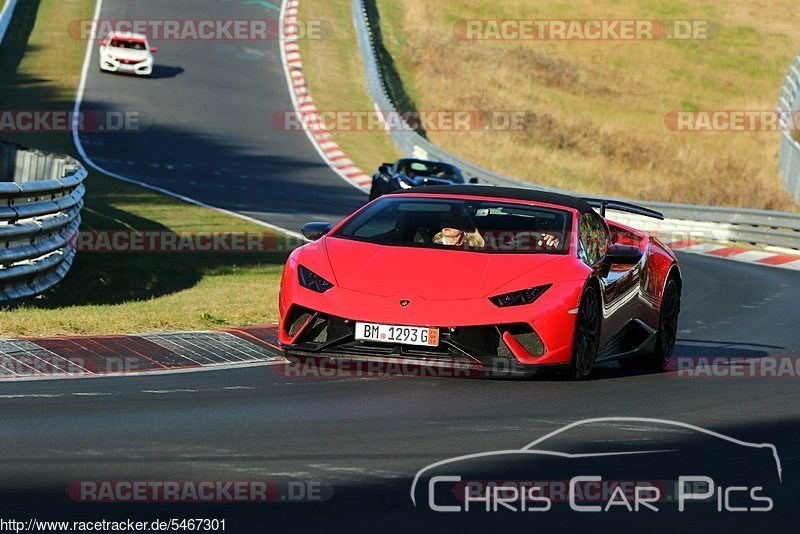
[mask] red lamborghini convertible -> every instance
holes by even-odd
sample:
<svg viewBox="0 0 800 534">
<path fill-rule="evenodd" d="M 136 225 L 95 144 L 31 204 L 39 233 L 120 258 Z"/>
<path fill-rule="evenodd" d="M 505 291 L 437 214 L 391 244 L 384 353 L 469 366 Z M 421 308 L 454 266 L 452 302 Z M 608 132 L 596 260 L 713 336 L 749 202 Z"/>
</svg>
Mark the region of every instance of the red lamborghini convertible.
<svg viewBox="0 0 800 534">
<path fill-rule="evenodd" d="M 318 222 L 305 225 L 302 233 L 312 242 L 294 251 L 285 266 L 281 284 L 279 342 L 288 356 L 412 363 L 423 366 L 466 362 L 488 374 L 528 374 L 548 368 L 566 369 L 575 380 L 589 377 L 596 363 L 617 359 L 624 365 L 664 368 L 669 359 L 675 342 L 680 305 L 681 273 L 675 256 L 658 238 L 604 218 L 607 208 L 662 218 L 658 212 L 616 201 L 590 200 L 542 191 L 472 185 L 468 186 L 438 186 L 394 192 L 371 202 L 336 226 Z"/>
</svg>

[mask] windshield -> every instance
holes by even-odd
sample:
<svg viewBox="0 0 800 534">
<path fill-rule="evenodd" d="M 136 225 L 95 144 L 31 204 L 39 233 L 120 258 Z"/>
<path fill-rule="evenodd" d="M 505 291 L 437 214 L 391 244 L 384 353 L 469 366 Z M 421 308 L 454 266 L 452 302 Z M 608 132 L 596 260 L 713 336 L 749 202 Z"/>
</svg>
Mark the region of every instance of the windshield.
<svg viewBox="0 0 800 534">
<path fill-rule="evenodd" d="M 501 201 L 421 198 L 402 195 L 384 197 L 374 203 L 347 222 L 333 236 L 383 245 L 461 250 L 490 253 L 568 253 L 572 215 L 568 211 L 532 205 L 506 203 Z"/>
<path fill-rule="evenodd" d="M 144 42 L 136 40 L 113 39 L 110 43 L 111 47 L 117 48 L 121 48 L 133 50 L 139 50 L 141 51 L 146 50 L 146 46 Z"/>
<path fill-rule="evenodd" d="M 400 160 L 396 171 L 410 178 L 415 178 L 419 176 L 437 178 L 451 181 L 455 183 L 463 183 L 463 179 L 458 170 L 450 165 L 442 163 L 421 161 L 405 160 Z"/>
</svg>

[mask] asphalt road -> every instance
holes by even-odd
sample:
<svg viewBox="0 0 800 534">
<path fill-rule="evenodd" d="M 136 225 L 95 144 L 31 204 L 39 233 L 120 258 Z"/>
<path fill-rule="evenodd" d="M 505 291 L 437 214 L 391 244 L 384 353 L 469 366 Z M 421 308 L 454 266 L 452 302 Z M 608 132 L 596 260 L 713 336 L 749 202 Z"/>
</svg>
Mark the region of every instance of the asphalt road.
<svg viewBox="0 0 800 534">
<path fill-rule="evenodd" d="M 341 180 L 319 157 L 303 132 L 289 132 L 273 128 L 272 115 L 292 109 L 277 40 L 251 41 L 201 41 L 165 40 L 152 43 L 158 47 L 154 75 L 149 79 L 100 72 L 96 47 L 89 72 L 82 111 L 102 113 L 107 111 L 136 113 L 137 122 L 128 123 L 134 131 L 89 131 L 81 133 L 81 141 L 89 157 L 106 170 L 295 231 L 308 220 L 336 221 L 364 203 L 367 196 Z M 104 20 L 195 19 L 277 19 L 277 13 L 256 3 L 239 0 L 139 0 L 132 2 L 105 0 L 100 18 Z"/>
<path fill-rule="evenodd" d="M 3 494 L 19 496 L 19 487 L 55 492 L 50 506 L 77 516 L 100 513 L 88 504 L 70 504 L 63 492 L 69 481 L 90 479 L 131 480 L 244 480 L 281 479 L 322 483 L 334 491 L 333 499 L 323 504 L 251 506 L 244 510 L 222 506 L 220 512 L 257 525 L 297 520 L 294 513 L 302 509 L 320 521 L 339 520 L 347 513 L 396 517 L 397 522 L 414 512 L 407 493 L 414 473 L 430 463 L 461 454 L 519 447 L 565 424 L 586 418 L 629 416 L 670 419 L 702 426 L 743 440 L 776 444 L 785 472 L 783 488 L 798 492 L 800 394 L 796 378 L 688 378 L 673 374 L 633 374 L 611 364 L 601 369 L 596 379 L 583 383 L 550 379 L 520 380 L 420 379 L 334 379 L 285 377 L 274 367 L 177 375 L 3 384 L 0 400 L 0 456 Z M 684 254 L 685 296 L 677 356 L 794 356 L 800 349 L 800 337 L 794 313 L 800 273 Z M 156 514 L 158 507 L 119 508 L 119 514 Z M 707 464 L 735 470 L 737 461 L 711 456 Z M 789 514 L 791 502 L 784 499 L 778 512 Z M 615 431 L 609 428 L 599 440 L 613 440 Z M 369 501 L 370 510 L 359 508 Z"/>
<path fill-rule="evenodd" d="M 303 378 L 283 377 L 276 367 L 155 376 L 3 384 L 0 393 L 0 516 L 79 519 L 186 516 L 227 517 L 232 532 L 261 532 L 278 528 L 406 531 L 410 528 L 495 531 L 503 529 L 510 518 L 482 517 L 479 521 L 443 514 L 431 516 L 413 508 L 409 496 L 411 477 L 426 464 L 461 454 L 519 447 L 567 423 L 591 417 L 626 416 L 673 419 L 728 434 L 739 439 L 777 445 L 784 470 L 781 498 L 772 514 L 721 515 L 713 512 L 661 520 L 662 516 L 597 518 L 572 515 L 558 520 L 562 529 L 624 528 L 639 520 L 650 530 L 742 530 L 754 521 L 790 521 L 798 488 L 800 397 L 797 378 L 685 378 L 672 373 L 636 374 L 612 364 L 600 369 L 595 380 L 580 383 L 551 379 L 522 380 Z M 157 43 L 159 68 L 151 80 L 101 74 L 93 67 L 88 78 L 85 109 L 138 111 L 152 123 L 144 134 L 88 133 L 81 136 L 91 158 L 111 171 L 294 229 L 308 219 L 337 220 L 362 202 L 365 197 L 341 181 L 320 161 L 302 133 L 277 132 L 270 127 L 271 113 L 291 107 L 275 43 L 198 43 L 174 41 Z M 800 352 L 796 297 L 800 273 L 681 254 L 685 283 L 677 356 L 797 356 Z M 99 505 L 72 503 L 64 493 L 71 480 L 287 480 L 322 483 L 334 496 L 325 503 L 254 505 Z M 244 18 L 276 16 L 254 2 L 201 0 L 106 0 L 102 18 L 209 18 Z M 739 458 L 709 457 L 707 465 L 734 471 L 744 463 Z M 586 442 L 613 443 L 616 430 L 610 427 Z M 537 515 L 531 529 L 557 520 Z M 648 443 L 657 445 L 663 437 L 658 432 L 647 434 Z"/>
</svg>

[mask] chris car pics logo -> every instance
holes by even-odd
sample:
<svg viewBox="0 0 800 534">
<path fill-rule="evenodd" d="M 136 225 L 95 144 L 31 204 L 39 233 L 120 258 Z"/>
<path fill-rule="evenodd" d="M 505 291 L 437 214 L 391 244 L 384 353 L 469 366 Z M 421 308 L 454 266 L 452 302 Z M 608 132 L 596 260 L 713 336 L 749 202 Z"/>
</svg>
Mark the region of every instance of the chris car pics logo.
<svg viewBox="0 0 800 534">
<path fill-rule="evenodd" d="M 618 512 L 638 514 L 665 512 L 751 513 L 772 511 L 782 482 L 781 464 L 776 447 L 769 443 L 752 443 L 694 425 L 670 420 L 629 417 L 609 417 L 582 420 L 564 426 L 518 449 L 487 451 L 445 459 L 422 468 L 413 479 L 410 495 L 414 507 L 441 513 L 513 513 L 517 512 L 588 513 Z"/>
</svg>

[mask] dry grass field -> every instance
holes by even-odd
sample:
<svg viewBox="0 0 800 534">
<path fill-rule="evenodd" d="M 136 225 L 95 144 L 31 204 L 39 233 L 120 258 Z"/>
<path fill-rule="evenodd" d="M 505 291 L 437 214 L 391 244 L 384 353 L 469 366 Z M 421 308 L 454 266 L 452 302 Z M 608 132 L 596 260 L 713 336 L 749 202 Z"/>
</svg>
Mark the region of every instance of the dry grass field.
<svg viewBox="0 0 800 534">
<path fill-rule="evenodd" d="M 630 0 L 576 0 L 569 2 L 514 0 L 491 2 L 480 0 L 377 0 L 384 45 L 394 61 L 398 80 L 418 110 L 512 110 L 526 113 L 525 127 L 522 131 L 430 132 L 428 137 L 440 146 L 501 173 L 531 181 L 582 192 L 652 200 L 795 210 L 799 207 L 782 191 L 777 165 L 779 134 L 774 132 L 675 132 L 665 127 L 665 114 L 677 110 L 774 110 L 781 81 L 799 46 L 800 12 L 790 0 L 757 0 L 733 3 L 720 0 Z M 699 19 L 712 21 L 718 33 L 707 40 L 591 41 L 467 41 L 457 38 L 453 28 L 463 19 Z"/>
</svg>

